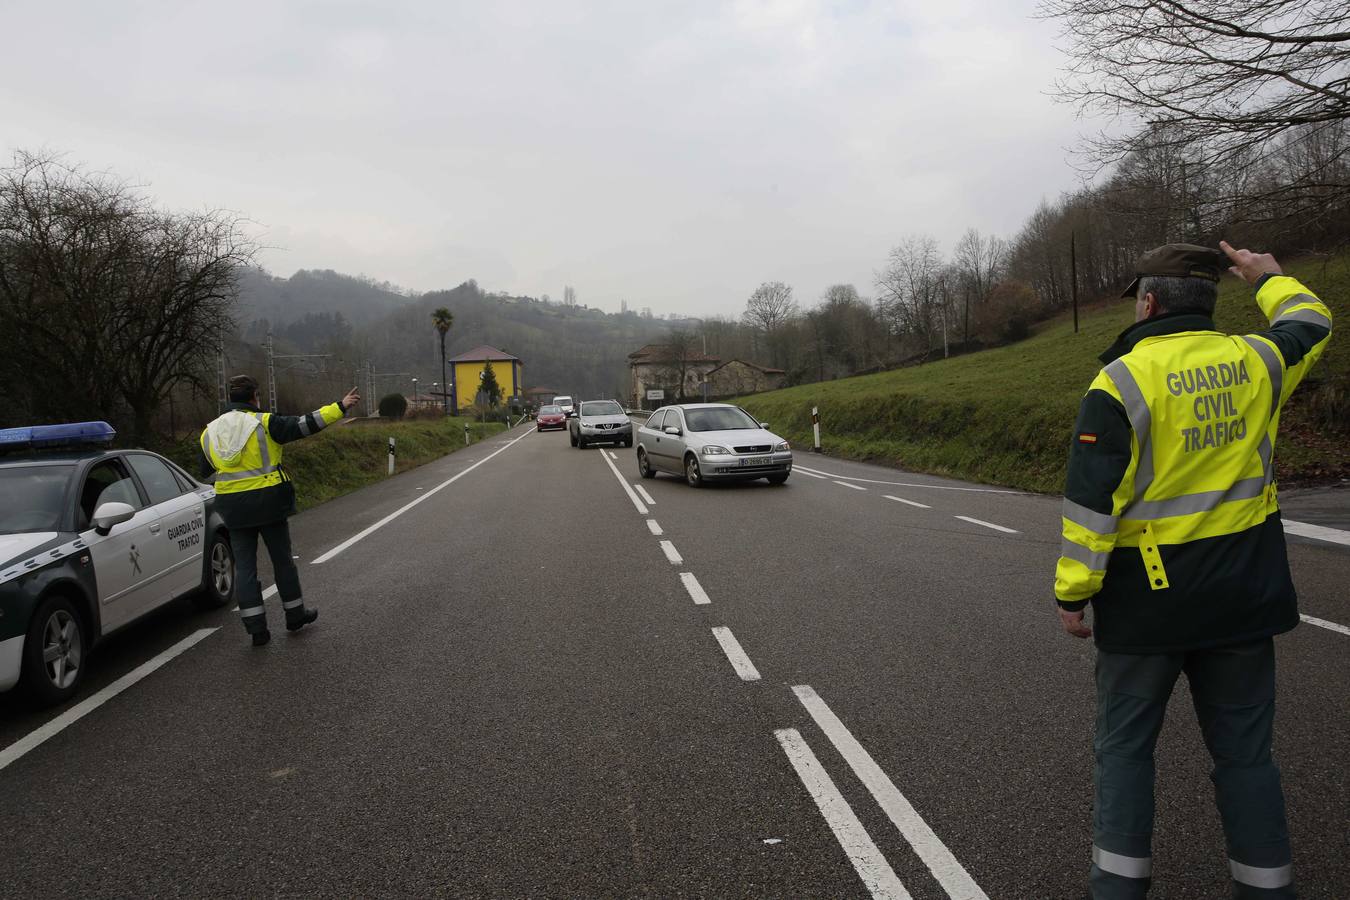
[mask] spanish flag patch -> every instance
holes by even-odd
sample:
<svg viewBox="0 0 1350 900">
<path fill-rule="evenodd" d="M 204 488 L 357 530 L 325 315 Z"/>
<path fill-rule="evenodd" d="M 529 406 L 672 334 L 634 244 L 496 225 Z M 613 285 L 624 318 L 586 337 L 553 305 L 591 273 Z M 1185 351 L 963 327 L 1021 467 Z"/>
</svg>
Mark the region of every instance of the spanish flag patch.
<svg viewBox="0 0 1350 900">
<path fill-rule="evenodd" d="M 1092 433 L 1080 433 L 1078 436 L 1079 443 L 1086 444 L 1095 444 L 1098 439 L 1097 435 Z"/>
</svg>

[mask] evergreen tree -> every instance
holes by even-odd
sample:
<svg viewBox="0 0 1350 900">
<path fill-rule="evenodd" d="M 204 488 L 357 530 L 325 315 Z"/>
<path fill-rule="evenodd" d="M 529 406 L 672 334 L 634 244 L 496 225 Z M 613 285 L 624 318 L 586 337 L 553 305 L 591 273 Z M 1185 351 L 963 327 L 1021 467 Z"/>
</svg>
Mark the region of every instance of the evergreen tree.
<svg viewBox="0 0 1350 900">
<path fill-rule="evenodd" d="M 480 390 L 488 400 L 488 405 L 494 407 L 498 405 L 502 395 L 501 388 L 496 378 L 491 362 L 487 362 L 480 377 Z"/>
</svg>

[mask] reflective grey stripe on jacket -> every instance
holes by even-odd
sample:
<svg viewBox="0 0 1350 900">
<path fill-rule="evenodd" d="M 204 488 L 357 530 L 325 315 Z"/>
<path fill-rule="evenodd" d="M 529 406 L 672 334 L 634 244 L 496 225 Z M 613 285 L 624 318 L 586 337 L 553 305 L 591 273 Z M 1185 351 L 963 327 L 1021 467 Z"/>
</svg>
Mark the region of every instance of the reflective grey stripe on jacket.
<svg viewBox="0 0 1350 900">
<path fill-rule="evenodd" d="M 1119 392 L 1132 428 L 1139 446 L 1139 459 L 1135 477 L 1134 501 L 1140 501 L 1151 484 L 1154 476 L 1154 464 L 1151 442 L 1151 412 L 1135 378 L 1122 358 L 1106 365 L 1105 370 Z"/>
<path fill-rule="evenodd" d="M 218 473 L 215 478 L 216 483 L 259 477 L 273 473 L 279 469 L 279 465 L 273 465 L 271 461 L 270 452 L 262 413 L 254 413 L 253 416 L 259 421 L 255 431 L 255 437 L 258 442 L 262 464 L 260 468 L 227 473 Z M 209 453 L 209 434 L 207 444 Z"/>
<path fill-rule="evenodd" d="M 300 417 L 298 426 L 302 436 L 307 437 L 322 430 L 328 425 L 322 414 L 322 407 Z"/>
</svg>

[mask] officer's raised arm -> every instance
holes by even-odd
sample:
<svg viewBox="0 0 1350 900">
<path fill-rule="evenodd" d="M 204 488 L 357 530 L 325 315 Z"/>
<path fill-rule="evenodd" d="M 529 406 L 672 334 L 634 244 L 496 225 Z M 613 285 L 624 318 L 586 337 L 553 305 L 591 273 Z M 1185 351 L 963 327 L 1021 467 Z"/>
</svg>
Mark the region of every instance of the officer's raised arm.
<svg viewBox="0 0 1350 900">
<path fill-rule="evenodd" d="M 268 431 L 274 441 L 283 444 L 313 435 L 342 418 L 348 410 L 354 407 L 360 401 L 360 395 L 356 388 L 352 388 L 342 399 L 300 416 L 288 416 L 272 415 L 269 420 Z"/>
</svg>

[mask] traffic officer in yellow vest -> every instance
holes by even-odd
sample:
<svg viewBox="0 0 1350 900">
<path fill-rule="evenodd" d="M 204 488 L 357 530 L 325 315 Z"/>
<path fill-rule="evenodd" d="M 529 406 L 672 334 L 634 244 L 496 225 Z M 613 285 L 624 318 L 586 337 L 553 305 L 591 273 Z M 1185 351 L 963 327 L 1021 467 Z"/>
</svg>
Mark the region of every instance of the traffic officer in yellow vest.
<svg viewBox="0 0 1350 900">
<path fill-rule="evenodd" d="M 1284 275 L 1274 257 L 1220 244 L 1223 252 L 1188 244 L 1165 245 L 1142 256 L 1126 296 L 1136 300 L 1136 321 L 1101 358 L 1105 365 L 1082 400 L 1070 451 L 1055 588 L 1062 624 L 1075 637 L 1095 636 L 1097 703 L 1094 835 L 1089 883 L 1095 900 L 1143 898 L 1150 884 L 1154 793 L 1154 749 L 1174 683 L 1183 671 L 1188 679 L 1198 720 L 1214 765 L 1211 776 L 1226 837 L 1234 898 L 1293 898 L 1290 849 L 1280 777 L 1271 755 L 1275 681 L 1272 636 L 1293 629 L 1299 620 L 1275 489 L 1273 450 L 1281 408 L 1324 350 L 1332 327 L 1330 310 L 1296 279 Z M 1219 333 L 1212 322 L 1220 274 L 1225 267 L 1255 287 L 1257 304 L 1271 325 L 1264 333 L 1237 336 Z M 1094 629 L 1084 623 L 1084 606 L 1092 602 Z"/>
<path fill-rule="evenodd" d="M 355 387 L 341 400 L 301 416 L 285 416 L 260 412 L 257 381 L 246 375 L 235 376 L 229 380 L 230 409 L 207 425 L 200 438 L 202 474 L 215 473 L 216 506 L 230 534 L 236 570 L 237 597 L 242 621 L 256 648 L 270 641 L 256 561 L 258 537 L 262 537 L 270 556 L 289 631 L 296 631 L 318 619 L 318 610 L 307 609 L 302 598 L 298 571 L 292 556 L 287 517 L 295 512 L 294 486 L 282 466 L 282 445 L 314 434 L 338 420 L 361 399 Z"/>
</svg>

